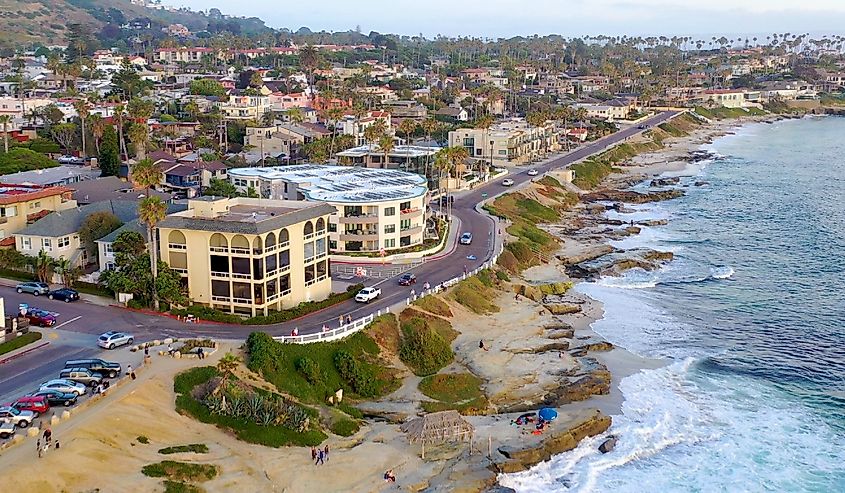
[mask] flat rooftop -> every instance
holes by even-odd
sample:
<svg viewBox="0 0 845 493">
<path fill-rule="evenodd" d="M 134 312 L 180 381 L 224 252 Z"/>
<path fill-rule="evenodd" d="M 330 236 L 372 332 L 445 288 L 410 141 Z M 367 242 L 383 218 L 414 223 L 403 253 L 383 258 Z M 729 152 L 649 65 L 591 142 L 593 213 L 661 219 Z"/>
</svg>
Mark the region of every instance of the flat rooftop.
<svg viewBox="0 0 845 493">
<path fill-rule="evenodd" d="M 2 180 L 12 183 L 31 185 L 40 185 L 44 186 L 82 180 L 94 179 L 100 176 L 101 171 L 82 166 L 62 166 L 37 170 L 27 171 L 4 175 Z"/>
<path fill-rule="evenodd" d="M 278 216 L 290 213 L 299 209 L 288 207 L 266 207 L 243 205 L 238 205 L 230 207 L 227 213 L 217 216 L 216 219 L 225 221 L 248 222 L 257 223 Z"/>
<path fill-rule="evenodd" d="M 425 195 L 428 191 L 426 178 L 418 174 L 388 169 L 374 169 L 352 166 L 337 166 L 304 164 L 300 165 L 230 169 L 228 173 L 230 179 L 239 178 L 243 179 L 258 178 L 269 181 L 295 183 L 300 192 L 309 200 L 333 203 L 367 203 L 410 199 Z"/>
</svg>

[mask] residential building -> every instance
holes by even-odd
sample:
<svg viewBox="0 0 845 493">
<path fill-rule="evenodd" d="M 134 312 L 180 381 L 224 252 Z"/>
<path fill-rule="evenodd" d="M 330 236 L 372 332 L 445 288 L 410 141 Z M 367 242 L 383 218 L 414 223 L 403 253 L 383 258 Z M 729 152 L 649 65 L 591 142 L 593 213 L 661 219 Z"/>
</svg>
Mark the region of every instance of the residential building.
<svg viewBox="0 0 845 493">
<path fill-rule="evenodd" d="M 397 145 L 387 156 L 387 162 L 381 148 L 376 144 L 366 144 L 337 153 L 339 164 L 384 169 L 397 169 L 403 171 L 420 174 L 428 178 L 430 187 L 436 187 L 435 169 L 433 165 L 436 153 L 442 148 L 438 147 L 431 147 L 407 145 Z"/>
<path fill-rule="evenodd" d="M 467 149 L 471 157 L 488 162 L 492 160 L 492 165 L 504 165 L 510 163 L 525 163 L 559 149 L 559 140 L 554 125 L 550 122 L 541 127 L 533 127 L 522 119 L 514 119 L 499 123 L 488 129 L 462 128 L 449 132 L 449 147 L 462 146 Z"/>
<path fill-rule="evenodd" d="M 231 120 L 257 120 L 270 110 L 269 96 L 260 95 L 230 95 L 227 101 L 216 103 L 224 117 Z"/>
<path fill-rule="evenodd" d="M 631 105 L 627 102 L 622 100 L 612 100 L 601 104 L 581 103 L 577 103 L 572 107 L 585 109 L 587 113 L 587 117 L 591 119 L 599 119 L 611 122 L 618 120 L 626 120 L 632 109 Z"/>
<path fill-rule="evenodd" d="M 265 199 L 301 200 L 329 204 L 336 209 L 329 220 L 330 248 L 335 253 L 364 251 L 377 252 L 381 249 L 388 251 L 422 244 L 426 235 L 428 190 L 425 178 L 416 174 L 384 169 L 371 169 L 350 166 L 295 165 L 291 166 L 252 168 L 236 168 L 229 171 L 229 179 L 242 193 L 252 187 Z"/>
<path fill-rule="evenodd" d="M 213 48 L 203 47 L 190 47 L 172 48 L 160 47 L 153 52 L 151 61 L 166 64 L 187 63 L 197 63 L 201 62 L 204 56 L 208 56 L 218 58 L 221 54 Z"/>
<path fill-rule="evenodd" d="M 92 180 L 82 181 L 74 184 L 68 188 L 72 189 L 72 197 L 76 202 L 80 206 L 102 201 L 115 200 L 140 200 L 146 197 L 147 191 L 144 189 L 139 189 L 133 188 L 131 184 L 126 182 L 115 176 L 110 176 Z M 167 203 L 172 202 L 172 194 L 153 190 L 151 194 L 160 198 Z"/>
<path fill-rule="evenodd" d="M 26 185 L 35 185 L 43 187 L 51 187 L 69 185 L 84 181 L 97 179 L 101 173 L 99 169 L 95 169 L 85 166 L 62 165 L 52 168 L 48 168 L 21 172 L 4 175 L 2 178 L 4 182 Z"/>
<path fill-rule="evenodd" d="M 387 101 L 383 104 L 383 108 L 388 110 L 391 115 L 395 118 L 422 120 L 428 116 L 428 111 L 425 106 L 414 101 L 402 100 L 397 100 L 395 101 Z"/>
<path fill-rule="evenodd" d="M 258 161 L 263 156 L 276 158 L 283 157 L 290 158 L 297 157 L 302 146 L 317 139 L 330 135 L 327 129 L 319 125 L 304 123 L 300 124 L 294 123 L 277 123 L 273 126 L 247 127 L 245 135 L 245 144 L 250 146 L 259 153 Z"/>
<path fill-rule="evenodd" d="M 66 187 L 45 187 L 32 185 L 0 184 L 0 247 L 9 247 L 14 246 L 14 239 L 12 235 L 24 229 L 28 224 L 32 223 L 51 212 L 76 207 L 76 202 L 71 198 L 72 190 Z"/>
<path fill-rule="evenodd" d="M 745 90 L 739 89 L 715 89 L 711 90 L 707 90 L 701 93 L 700 99 L 704 104 L 708 104 L 720 105 L 729 108 L 741 108 L 745 106 Z"/>
<path fill-rule="evenodd" d="M 182 275 L 190 300 L 194 303 L 245 316 L 266 315 L 271 311 L 292 308 L 303 302 L 323 300 L 332 293 L 328 254 L 328 221 L 335 208 L 325 203 L 238 198 L 201 197 L 188 201 L 188 210 L 167 216 L 158 226 L 160 258 Z"/>
<path fill-rule="evenodd" d="M 459 106 L 455 107 L 454 106 L 450 106 L 439 109 L 435 113 L 435 115 L 453 119 L 459 121 L 469 121 L 469 115 L 466 110 Z"/>
<path fill-rule="evenodd" d="M 88 264 L 89 260 L 79 238 L 79 231 L 86 217 L 97 212 L 107 212 L 113 214 L 124 223 L 134 220 L 138 218 L 138 200 L 109 200 L 78 207 L 68 208 L 50 213 L 15 234 L 15 245 L 17 250 L 24 254 L 34 256 L 43 250 L 54 259 L 65 258 L 69 260 L 76 266 L 84 266 Z M 173 212 L 185 207 L 172 204 L 168 208 Z"/>
<path fill-rule="evenodd" d="M 303 92 L 286 94 L 273 92 L 268 96 L 271 109 L 277 111 L 285 111 L 294 108 L 298 108 L 307 106 L 311 99 Z"/>
<path fill-rule="evenodd" d="M 211 179 L 226 180 L 227 176 L 227 167 L 224 163 L 217 161 L 208 162 L 202 161 L 194 162 L 179 162 L 169 166 L 162 168 L 163 178 L 162 186 L 168 189 L 175 190 L 182 190 L 190 193 L 199 193 L 202 187 L 209 187 Z"/>
<path fill-rule="evenodd" d="M 368 111 L 366 114 L 359 117 L 351 114 L 346 114 L 338 123 L 341 135 L 351 135 L 355 140 L 355 145 L 359 146 L 366 144 L 365 134 L 365 130 L 379 121 L 381 121 L 387 133 L 393 133 L 391 113 L 384 111 Z"/>
</svg>

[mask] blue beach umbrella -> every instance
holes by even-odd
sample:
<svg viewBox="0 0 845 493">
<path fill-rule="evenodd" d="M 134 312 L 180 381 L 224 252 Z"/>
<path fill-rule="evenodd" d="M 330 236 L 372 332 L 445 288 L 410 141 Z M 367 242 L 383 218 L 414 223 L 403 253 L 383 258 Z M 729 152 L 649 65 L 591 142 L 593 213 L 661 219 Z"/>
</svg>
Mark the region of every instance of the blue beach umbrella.
<svg viewBox="0 0 845 493">
<path fill-rule="evenodd" d="M 539 412 L 539 417 L 545 421 L 552 421 L 557 418 L 558 414 L 556 410 L 551 408 L 542 408 Z"/>
</svg>

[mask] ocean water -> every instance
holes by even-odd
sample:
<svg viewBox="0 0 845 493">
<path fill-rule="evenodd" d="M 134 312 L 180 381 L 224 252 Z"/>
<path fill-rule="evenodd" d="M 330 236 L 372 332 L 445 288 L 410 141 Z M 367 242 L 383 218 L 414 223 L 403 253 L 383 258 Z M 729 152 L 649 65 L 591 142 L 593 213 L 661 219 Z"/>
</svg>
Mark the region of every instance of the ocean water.
<svg viewBox="0 0 845 493">
<path fill-rule="evenodd" d="M 620 438 L 614 451 L 603 455 L 596 450 L 604 437 L 597 437 L 526 472 L 500 476 L 500 482 L 521 492 L 845 492 L 845 118 L 822 117 L 765 124 L 750 124 L 706 147 L 721 157 L 690 170 L 695 176 L 681 178 L 688 195 L 676 200 L 637 207 L 635 213 L 614 215 L 622 219 L 668 218 L 668 226 L 645 228 L 642 234 L 613 243 L 619 248 L 650 248 L 674 252 L 676 259 L 658 272 L 630 271 L 623 277 L 582 284 L 577 289 L 604 302 L 605 316 L 593 328 L 612 342 L 644 356 L 666 358 L 669 364 L 661 369 L 643 371 L 620 382 L 625 402 L 610 431 Z M 707 181 L 707 186 L 692 186 L 694 181 Z"/>
</svg>

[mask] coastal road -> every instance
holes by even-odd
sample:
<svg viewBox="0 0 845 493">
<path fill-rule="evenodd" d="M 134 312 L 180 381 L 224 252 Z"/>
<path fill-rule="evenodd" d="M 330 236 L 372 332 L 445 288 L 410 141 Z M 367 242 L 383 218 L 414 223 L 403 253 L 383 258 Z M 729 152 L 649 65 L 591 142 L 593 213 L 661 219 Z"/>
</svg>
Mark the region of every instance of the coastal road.
<svg viewBox="0 0 845 493">
<path fill-rule="evenodd" d="M 520 167 L 518 172 L 511 172 L 506 177 L 515 181 L 512 187 L 501 186 L 502 178 L 487 183 L 457 197 L 452 205 L 452 214 L 460 220 L 461 232 L 473 233 L 472 245 L 456 245 L 454 249 L 440 254 L 409 271 L 417 276 L 419 282 L 413 288 L 419 293 L 424 282 L 436 285 L 479 267 L 493 255 L 495 224 L 490 217 L 477 211 L 475 207 L 485 199 L 518 187 L 532 179 L 526 172 L 530 169 L 537 169 L 540 175 L 551 170 L 565 168 L 580 160 L 603 151 L 645 131 L 636 126 L 632 126 L 585 145 L 567 154 L 537 166 Z M 7 313 L 15 310 L 20 302 L 59 313 L 60 329 L 95 335 L 110 330 L 131 332 L 139 342 L 171 336 L 181 337 L 206 336 L 222 339 L 244 339 L 254 327 L 222 324 L 186 324 L 170 318 L 85 302 L 66 303 L 15 293 L 13 287 L 0 287 L 0 296 L 4 296 Z M 333 329 L 338 326 L 338 317 L 350 316 L 355 320 L 397 304 L 409 296 L 411 287 L 398 286 L 395 279 L 367 283 L 382 288 L 382 296 L 369 304 L 360 304 L 350 300 L 289 322 L 259 327 L 273 336 L 288 335 L 296 327 L 301 335 L 317 333 L 326 325 Z M 663 112 L 641 123 L 648 126 L 658 125 L 676 116 L 679 112 Z M 476 260 L 469 260 L 466 256 L 474 256 Z M 4 372 L 0 367 L 0 380 Z"/>
</svg>

